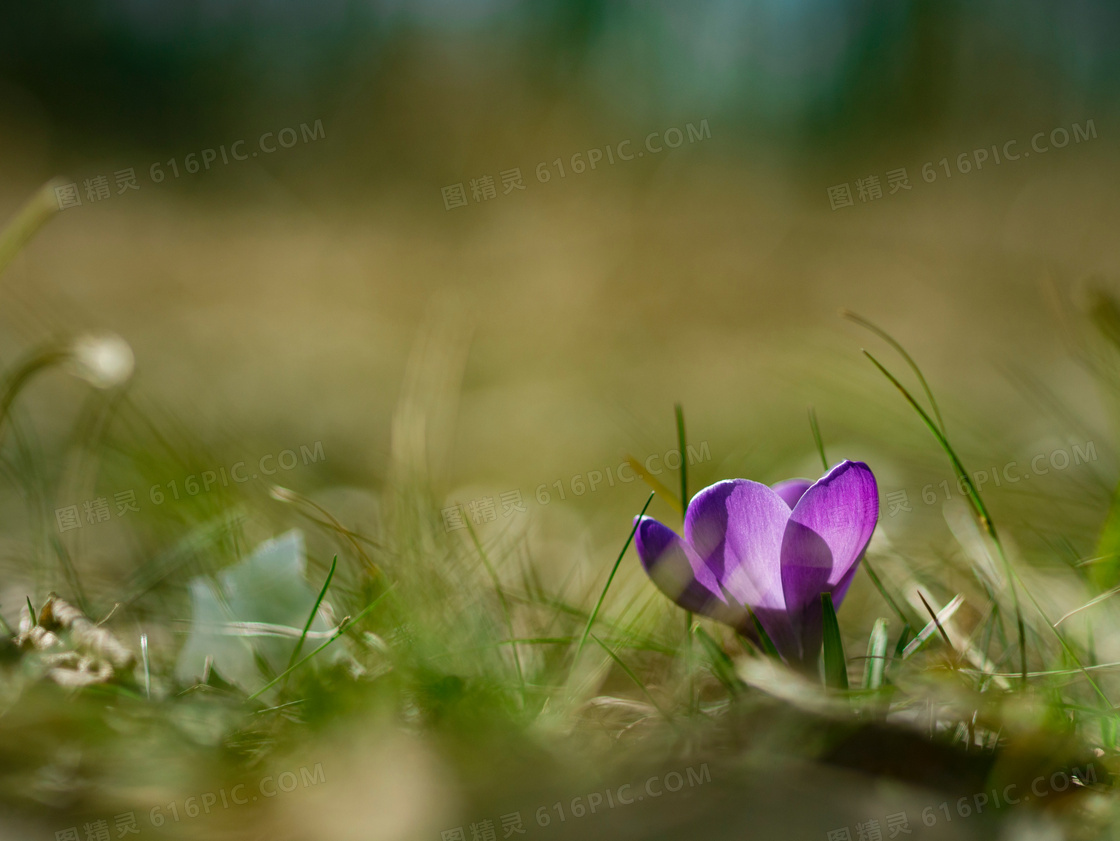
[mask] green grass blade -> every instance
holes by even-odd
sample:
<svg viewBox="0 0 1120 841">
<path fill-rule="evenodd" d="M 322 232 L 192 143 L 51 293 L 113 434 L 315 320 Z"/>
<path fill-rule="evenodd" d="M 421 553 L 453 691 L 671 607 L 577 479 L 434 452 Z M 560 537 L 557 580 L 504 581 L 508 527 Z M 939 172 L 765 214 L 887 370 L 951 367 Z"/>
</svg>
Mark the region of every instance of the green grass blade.
<svg viewBox="0 0 1120 841">
<path fill-rule="evenodd" d="M 470 536 L 495 589 L 503 614 L 509 638 L 515 638 L 515 634 L 512 621 L 512 613 L 499 579 L 468 517 L 464 521 Z M 516 646 L 512 646 L 512 653 L 519 682 L 522 689 L 522 695 L 524 698 L 525 680 L 519 653 Z"/>
<path fill-rule="evenodd" d="M 679 451 L 681 455 L 680 477 L 681 489 L 682 513 L 687 511 L 689 501 L 686 450 L 686 442 L 685 425 L 682 406 L 679 402 L 675 407 L 676 421 Z"/>
<path fill-rule="evenodd" d="M 986 624 L 982 646 L 982 651 L 985 658 L 991 660 L 991 639 L 998 625 L 1002 624 L 1002 616 L 1000 612 L 999 602 L 993 599 L 988 623 Z"/>
<path fill-rule="evenodd" d="M 628 455 L 626 461 L 634 472 L 655 492 L 661 495 L 672 508 L 684 516 L 684 510 L 676 493 L 662 483 L 647 470 L 638 459 Z"/>
<path fill-rule="evenodd" d="M 900 392 L 915 410 L 948 456 L 959 483 L 965 488 L 966 494 L 981 525 L 991 538 L 996 547 L 1008 575 L 1017 622 L 1019 637 L 1020 662 L 1023 684 L 1026 682 L 1027 665 L 1026 636 L 1016 581 L 1017 577 L 1007 558 L 991 517 L 971 478 L 943 432 L 933 421 L 904 386 L 872 355 L 865 350 L 863 352 Z M 1063 647 L 1069 649 L 1062 640 Z"/>
<path fill-rule="evenodd" d="M 938 426 L 943 433 L 945 426 L 936 401 L 919 367 L 899 342 L 895 340 L 892 336 L 868 320 L 849 310 L 843 308 L 840 315 L 874 333 L 887 342 L 906 362 L 916 376 L 929 402 L 937 421 Z"/>
<path fill-rule="evenodd" d="M 687 442 L 682 404 L 675 404 L 675 414 L 679 452 L 681 456 L 680 463 L 680 482 L 682 525 L 686 518 L 689 502 L 686 449 Z M 694 704 L 696 700 L 693 664 L 692 638 L 693 620 L 692 613 L 688 611 L 685 616 L 685 633 L 684 647 L 685 667 L 688 678 L 688 692 L 690 712 L 694 711 Z"/>
<path fill-rule="evenodd" d="M 52 217 L 58 210 L 58 203 L 53 188 L 62 184 L 62 180 L 53 180 L 44 185 L 21 207 L 8 225 L 0 233 L 0 275 L 4 271 L 17 254 Z"/>
<path fill-rule="evenodd" d="M 151 701 L 151 677 L 148 644 L 148 637 L 146 633 L 141 633 L 141 648 L 144 673 L 145 692 L 147 700 Z"/>
<path fill-rule="evenodd" d="M 830 593 L 821 593 L 821 599 L 823 614 L 823 653 L 826 685 L 834 689 L 847 690 L 849 687 L 846 662 L 840 631 Z"/>
<path fill-rule="evenodd" d="M 575 637 L 532 637 L 498 641 L 497 645 L 525 644 L 528 645 L 569 645 L 574 641 Z"/>
<path fill-rule="evenodd" d="M 1088 314 L 1095 327 L 1118 349 L 1120 349 L 1120 307 L 1112 296 L 1101 286 L 1093 284 L 1086 289 Z"/>
<path fill-rule="evenodd" d="M 1120 485 L 1117 485 L 1113 493 L 1106 519 L 1101 529 L 1095 549 L 1094 558 L 1097 562 L 1092 564 L 1088 570 L 1089 578 L 1097 588 L 1103 590 L 1114 586 L 1120 582 Z"/>
<path fill-rule="evenodd" d="M 869 690 L 876 690 L 881 687 L 886 664 L 887 650 L 889 645 L 888 622 L 885 618 L 878 618 L 875 623 L 869 636 L 866 665 L 863 680 L 863 688 Z"/>
<path fill-rule="evenodd" d="M 55 342 L 49 342 L 33 350 L 26 355 L 8 371 L 4 373 L 2 384 L 0 384 L 0 430 L 7 419 L 12 405 L 25 385 L 40 372 L 66 360 L 70 354 L 67 348 Z"/>
<path fill-rule="evenodd" d="M 775 645 L 753 610 L 749 605 L 745 605 L 755 630 L 759 638 L 758 644 L 762 649 L 764 653 L 773 658 L 780 661 L 782 658 Z"/>
<path fill-rule="evenodd" d="M 949 458 L 958 481 L 962 483 L 966 490 L 966 494 L 981 524 L 993 539 L 998 539 L 992 520 L 967 471 L 951 446 L 945 435 L 900 381 L 883 366 L 872 354 L 865 350 L 863 352 L 879 370 L 900 392 L 915 410 Z"/>
<path fill-rule="evenodd" d="M 689 501 L 686 450 L 687 442 L 683 412 L 683 406 L 678 402 L 675 406 L 675 413 L 679 453 L 681 454 L 680 467 L 680 489 L 682 524 L 686 517 Z M 685 621 L 686 636 L 684 641 L 685 649 L 685 667 L 688 678 L 689 707 L 692 712 L 695 698 L 692 643 L 693 616 L 691 612 L 686 612 Z"/>
<path fill-rule="evenodd" d="M 899 618 L 904 625 L 908 625 L 908 620 L 904 613 L 893 598 L 888 592 L 877 573 L 874 570 L 867 558 L 865 557 L 862 562 L 873 584 L 889 606 Z"/>
<path fill-rule="evenodd" d="M 900 634 L 895 646 L 892 658 L 892 662 L 901 659 L 908 644 L 912 629 L 909 623 L 905 623 Z"/>
<path fill-rule="evenodd" d="M 275 706 L 254 711 L 253 715 L 261 715 L 294 706 L 297 706 L 306 703 L 306 699 L 300 699 L 293 701 Z"/>
<path fill-rule="evenodd" d="M 320 645 L 257 691 L 248 696 L 248 700 L 252 700 L 260 696 L 338 639 L 350 626 L 354 625 L 367 615 L 391 592 L 394 585 L 390 585 L 390 588 L 385 591 L 365 608 L 352 618 L 345 619 L 338 627 L 335 633 Z"/>
<path fill-rule="evenodd" d="M 575 656 L 574 661 L 578 661 L 580 655 L 606 596 L 607 592 L 632 541 L 642 518 L 655 496 L 655 492 L 651 492 L 635 522 L 623 547 L 617 558 L 606 583 L 595 606 L 590 615 L 580 639 Z"/>
<path fill-rule="evenodd" d="M 829 464 L 826 455 L 816 415 L 814 408 L 810 406 L 808 410 L 809 421 L 812 434 L 816 445 L 825 471 L 829 470 Z"/>
<path fill-rule="evenodd" d="M 336 569 L 338 557 L 337 553 L 332 560 L 330 569 L 313 607 L 311 610 L 298 642 L 290 658 L 288 665 L 289 670 L 297 659 L 300 654 L 308 633 L 334 576 Z"/>
<path fill-rule="evenodd" d="M 1102 563 L 1094 564 L 1089 573 L 1090 578 L 1099 589 L 1107 589 L 1120 583 L 1120 484 L 1113 491 L 1109 510 L 1096 547 L 1095 556 L 1104 559 Z M 1120 350 L 1120 308 L 1112 297 L 1102 288 L 1091 285 L 1087 291 L 1090 318 L 1100 332 Z"/>
<path fill-rule="evenodd" d="M 736 675 L 733 662 L 714 639 L 701 627 L 696 626 L 693 632 L 695 636 L 699 638 L 701 644 L 711 661 L 712 673 L 730 693 L 737 694 L 741 691 L 744 685 L 741 679 Z"/>
<path fill-rule="evenodd" d="M 672 718 L 656 701 L 644 683 L 614 651 L 596 636 L 592 633 L 591 638 L 601 646 L 608 655 L 631 679 L 641 690 L 654 708 L 668 721 L 672 723 Z"/>
<path fill-rule="evenodd" d="M 923 595 L 921 600 L 933 617 L 906 646 L 902 652 L 902 658 L 908 658 L 921 649 L 924 645 L 935 633 L 940 632 L 951 649 L 952 645 L 943 631 L 942 623 L 948 621 L 964 603 L 964 598 L 962 594 L 958 594 L 937 613 L 935 615 Z"/>
<path fill-rule="evenodd" d="M 937 614 L 929 604 L 921 590 L 916 593 L 929 614 L 936 629 L 939 633 L 947 647 L 955 654 L 956 652 L 955 647 L 952 642 L 942 624 Z"/>
<path fill-rule="evenodd" d="M 992 539 L 1007 573 L 1016 614 L 1021 680 L 1025 686 L 1027 677 L 1027 661 L 1025 623 L 1023 619 L 1018 592 L 1021 581 L 1008 559 L 993 522 L 980 496 L 963 466 L 947 439 L 901 383 L 865 349 L 865 354 L 902 394 L 917 412 L 949 457 L 958 479 L 966 489 L 968 497 L 980 522 Z M 1028 598 L 1047 626 L 1055 636 L 1065 652 L 1080 668 L 1098 697 L 1111 708 L 1111 702 L 1083 665 L 1063 635 L 1048 618 L 1038 601 L 1028 589 L 1023 588 Z"/>
</svg>

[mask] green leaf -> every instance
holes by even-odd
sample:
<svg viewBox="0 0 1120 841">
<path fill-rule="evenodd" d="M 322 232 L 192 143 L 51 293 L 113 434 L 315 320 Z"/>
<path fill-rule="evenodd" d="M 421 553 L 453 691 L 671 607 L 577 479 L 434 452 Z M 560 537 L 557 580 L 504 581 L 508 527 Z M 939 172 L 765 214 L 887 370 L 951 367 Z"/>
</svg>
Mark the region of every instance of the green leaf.
<svg viewBox="0 0 1120 841">
<path fill-rule="evenodd" d="M 838 623 L 830 593 L 821 593 L 823 617 L 823 655 L 826 686 L 847 691 L 849 687 L 845 656 Z"/>
<path fill-rule="evenodd" d="M 875 623 L 869 637 L 867 653 L 867 660 L 863 680 L 863 689 L 876 690 L 881 687 L 887 659 L 887 651 L 889 643 L 888 630 L 888 621 L 883 618 L 878 618 Z"/>
</svg>

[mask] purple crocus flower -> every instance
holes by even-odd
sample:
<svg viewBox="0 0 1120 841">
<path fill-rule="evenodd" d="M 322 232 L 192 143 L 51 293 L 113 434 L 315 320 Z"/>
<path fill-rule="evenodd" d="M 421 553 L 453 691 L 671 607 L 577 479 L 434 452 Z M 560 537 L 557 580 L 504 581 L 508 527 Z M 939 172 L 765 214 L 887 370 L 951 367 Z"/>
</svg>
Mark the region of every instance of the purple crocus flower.
<svg viewBox="0 0 1120 841">
<path fill-rule="evenodd" d="M 683 538 L 653 518 L 641 517 L 634 541 L 644 569 L 656 585 L 682 608 L 727 623 L 751 638 L 758 638 L 748 606 L 787 661 L 814 661 L 821 644 L 821 593 L 830 593 L 837 608 L 846 593 L 876 525 L 879 511 L 877 484 L 869 467 L 862 462 L 842 461 L 815 482 L 795 478 L 770 486 L 744 479 L 725 480 L 705 488 L 694 496 L 687 507 Z"/>
</svg>

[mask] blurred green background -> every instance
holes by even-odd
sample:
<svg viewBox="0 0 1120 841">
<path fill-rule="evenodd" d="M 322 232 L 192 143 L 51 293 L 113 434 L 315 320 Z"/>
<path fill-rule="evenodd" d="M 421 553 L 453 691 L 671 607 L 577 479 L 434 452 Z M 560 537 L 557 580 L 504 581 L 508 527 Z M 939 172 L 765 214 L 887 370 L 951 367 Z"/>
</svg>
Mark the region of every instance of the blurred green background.
<svg viewBox="0 0 1120 841">
<path fill-rule="evenodd" d="M 664 435 L 667 406 L 679 398 L 724 459 L 800 417 L 809 401 L 831 415 L 823 385 L 864 377 L 879 390 L 834 311 L 848 305 L 892 330 L 968 404 L 991 395 L 993 361 L 1017 360 L 1033 368 L 1062 364 L 1038 283 L 1112 274 L 1115 261 L 1112 123 L 1118 83 L 1117 10 L 1108 5 L 772 3 L 568 4 L 116 4 L 11 6 L 0 13 L 0 193 L 11 210 L 38 184 L 60 173 L 86 198 L 57 219 L 4 278 L 7 348 L 76 315 L 125 335 L 138 351 L 143 387 L 201 426 L 333 442 L 334 469 L 362 476 L 385 467 L 389 422 L 408 349 L 434 299 L 445 299 L 473 335 L 454 454 L 456 479 L 499 478 L 535 485 Z M 552 162 L 596 149 L 705 121 L 711 138 L 561 178 Z M 323 136 L 272 153 L 187 174 L 184 158 L 244 141 L 243 156 L 263 133 L 318 125 Z M 1029 155 L 1030 137 L 1093 122 L 1096 138 L 976 170 L 974 151 L 1013 142 Z M 446 211 L 442 188 L 462 183 L 469 205 Z M 831 210 L 828 187 L 850 184 L 854 205 Z M 499 172 L 519 167 L 527 189 L 504 194 Z M 875 174 L 883 197 L 860 201 L 856 180 Z M 871 398 L 855 380 L 836 395 L 845 407 Z M 886 172 L 905 167 L 912 189 L 888 193 Z M 490 175 L 497 196 L 472 200 L 470 181 Z M 83 184 L 107 177 L 112 197 L 91 202 Z M 114 172 L 134 169 L 139 189 L 118 194 Z M 940 178 L 922 181 L 926 162 Z"/>
</svg>

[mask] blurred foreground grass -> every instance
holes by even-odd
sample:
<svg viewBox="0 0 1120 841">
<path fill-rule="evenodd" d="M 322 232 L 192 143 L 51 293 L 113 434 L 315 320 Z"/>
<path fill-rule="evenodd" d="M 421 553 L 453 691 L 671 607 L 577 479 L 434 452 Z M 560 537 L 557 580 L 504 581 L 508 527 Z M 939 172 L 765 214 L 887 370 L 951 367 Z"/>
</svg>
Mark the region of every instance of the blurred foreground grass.
<svg viewBox="0 0 1120 841">
<path fill-rule="evenodd" d="M 281 447 L 199 436 L 158 402 L 121 386 L 91 391 L 73 373 L 70 336 L 40 335 L 5 366 L 11 406 L 0 419 L 8 506 L 0 613 L 14 627 L 26 600 L 37 615 L 53 590 L 113 634 L 136 658 L 110 680 L 75 689 L 52 679 L 51 651 L 6 644 L 0 682 L 0 832 L 6 838 L 117 838 L 132 819 L 142 838 L 409 839 L 515 837 L 513 814 L 533 838 L 846 837 L 905 820 L 914 837 L 1102 837 L 1118 827 L 1114 795 L 1119 607 L 1109 599 L 1084 607 L 1117 586 L 1118 516 L 1108 510 L 1117 471 L 1113 444 L 1036 378 L 1020 373 L 1022 391 L 1052 432 L 1012 442 L 944 393 L 948 433 L 969 470 L 989 473 L 981 490 L 1018 576 L 1028 675 L 1022 679 L 1014 597 L 989 539 L 973 517 L 935 445 L 886 380 L 867 378 L 878 402 L 820 414 L 829 458 L 863 457 L 880 475 L 884 514 L 867 558 L 890 603 L 861 571 L 840 616 L 852 690 L 829 691 L 786 672 L 719 625 L 687 621 L 643 577 L 629 553 L 582 648 L 579 643 L 646 491 L 638 481 L 564 509 L 549 478 L 548 519 L 532 486 L 522 494 L 529 513 L 447 531 L 442 511 L 506 489 L 451 480 L 457 405 L 471 336 L 452 308 L 435 306 L 416 339 L 387 428 L 389 445 L 376 484 L 327 443 L 292 439 L 283 446 L 302 460 L 286 491 L 287 474 L 205 482 L 204 475 L 281 460 Z M 339 638 L 287 675 L 264 655 L 263 630 L 242 626 L 258 672 L 251 686 L 211 663 L 201 680 L 185 680 L 175 667 L 193 621 L 190 582 L 236 568 L 259 544 L 296 527 L 306 536 L 306 590 L 312 600 L 334 568 L 321 617 Z M 716 455 L 690 465 L 692 488 L 739 473 L 767 481 L 817 470 L 810 432 L 782 428 L 766 446 L 710 440 L 690 414 L 690 441 Z M 1073 351 L 1111 404 L 1117 387 L 1116 305 L 1104 287 L 1094 287 L 1084 314 L 1069 300 L 1060 305 Z M 663 424 L 635 435 L 638 459 L 677 446 L 669 406 Z M 24 401 L 43 380 L 73 407 L 44 418 Z M 44 218 L 33 205 L 0 248 L 1 260 Z M 74 504 L 85 525 L 61 532 L 56 510 Z M 82 503 L 103 498 L 111 508 L 106 522 L 90 521 Z M 139 510 L 119 516 L 117 494 L 132 490 Z M 657 498 L 651 511 L 675 524 L 672 501 Z M 572 494 L 575 470 L 545 473 Z M 580 462 L 578 476 L 615 462 L 597 457 Z M 331 637 L 304 639 L 301 659 Z M 926 640 L 906 651 L 905 625 Z M 890 514 L 890 494 L 906 489 L 904 505 Z M 24 361 L 42 359 L 41 371 L 23 378 Z M 919 589 L 943 621 L 931 626 Z M 659 480 L 674 489 L 677 475 L 666 468 Z M 1006 465 L 1033 479 L 1011 483 Z M 904 364 L 875 350 L 901 376 Z M 883 414 L 860 430 L 869 407 Z M 752 428 L 771 420 L 761 405 Z"/>
</svg>

